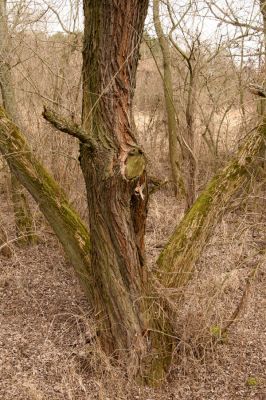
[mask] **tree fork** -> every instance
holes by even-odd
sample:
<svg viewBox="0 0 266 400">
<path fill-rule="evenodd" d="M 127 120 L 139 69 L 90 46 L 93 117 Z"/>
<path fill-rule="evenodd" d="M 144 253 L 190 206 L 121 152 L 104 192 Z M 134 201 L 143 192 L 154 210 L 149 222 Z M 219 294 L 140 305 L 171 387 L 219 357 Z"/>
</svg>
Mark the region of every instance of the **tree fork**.
<svg viewBox="0 0 266 400">
<path fill-rule="evenodd" d="M 87 229 L 76 212 L 69 204 L 63 192 L 59 186 L 34 156 L 31 151 L 20 129 L 10 120 L 2 107 L 0 105 L 0 150 L 7 162 L 12 172 L 23 185 L 31 194 L 57 236 L 84 286 L 92 308 L 99 311 L 99 304 L 95 307 L 97 299 L 95 295 L 95 287 L 98 283 L 95 274 L 96 270 L 91 268 L 91 246 L 89 234 Z M 167 322 L 167 318 L 154 317 L 150 311 L 156 301 L 149 297 L 152 292 L 151 286 L 146 276 L 139 290 L 141 294 L 133 300 L 128 297 L 126 302 L 123 298 L 125 294 L 124 289 L 120 287 L 121 293 L 115 293 L 119 296 L 112 300 L 120 302 L 125 309 L 125 313 L 129 312 L 129 318 L 125 321 L 120 318 L 121 324 L 127 324 L 123 329 L 132 329 L 130 315 L 136 311 L 141 303 L 142 313 L 140 317 L 146 322 L 142 329 L 135 337 L 135 342 L 128 343 L 128 349 L 120 348 L 123 354 L 131 355 L 131 370 L 132 377 L 137 377 L 143 382 L 155 385 L 162 381 L 169 366 L 174 338 L 172 329 Z M 99 326 L 99 333 L 101 337 L 101 321 L 107 317 L 101 308 L 98 316 Z M 114 283 L 109 279 L 113 272 L 106 269 L 106 277 L 108 284 Z M 142 232 L 139 244 L 138 251 L 142 252 Z M 102 345 L 106 349 L 108 341 Z M 110 333 L 105 332 L 105 341 L 107 333 L 110 339 Z M 133 206 L 138 208 L 138 203 Z M 130 304 L 129 310 L 126 303 Z M 135 170 L 131 168 L 131 173 Z M 139 303 L 134 306 L 134 302 Z M 147 285 L 143 286 L 145 281 Z M 105 323 L 102 328 L 106 327 Z"/>
<path fill-rule="evenodd" d="M 167 332 L 160 332 L 160 339 L 151 333 L 156 317 L 152 307 L 147 306 L 150 293 L 149 286 L 148 271 L 146 265 L 144 240 L 147 211 L 148 195 L 145 157 L 135 138 L 131 119 L 133 98 L 139 54 L 139 49 L 149 0 L 123 0 L 111 1 L 83 0 L 85 21 L 83 56 L 83 94 L 82 127 L 97 143 L 97 151 L 93 151 L 85 144 L 81 143 L 80 162 L 87 190 L 92 251 L 91 256 L 93 266 L 94 302 L 102 319 L 102 328 L 99 334 L 103 347 L 108 353 L 115 354 L 119 357 L 126 354 L 130 375 L 140 377 L 146 381 L 153 381 L 164 375 L 169 354 L 165 355 L 166 347 L 169 351 Z M 161 323 L 160 328 L 168 326 Z"/>
</svg>

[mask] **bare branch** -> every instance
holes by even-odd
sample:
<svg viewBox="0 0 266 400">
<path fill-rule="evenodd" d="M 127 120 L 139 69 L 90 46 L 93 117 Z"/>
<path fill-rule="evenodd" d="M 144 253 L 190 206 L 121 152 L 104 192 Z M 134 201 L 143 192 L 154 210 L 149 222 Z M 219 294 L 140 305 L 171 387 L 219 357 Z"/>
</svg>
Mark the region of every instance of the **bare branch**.
<svg viewBox="0 0 266 400">
<path fill-rule="evenodd" d="M 68 120 L 57 113 L 53 110 L 50 109 L 44 106 L 44 110 L 42 114 L 45 119 L 50 123 L 58 130 L 66 133 L 78 139 L 83 143 L 89 144 L 91 148 L 95 149 L 96 145 L 96 144 L 92 138 L 77 124 L 73 122 Z"/>
<path fill-rule="evenodd" d="M 263 87 L 256 84 L 250 84 L 248 88 L 249 88 L 250 92 L 255 95 L 258 95 L 259 97 L 266 98 L 266 92 L 264 88 Z"/>
<path fill-rule="evenodd" d="M 168 179 L 162 180 L 156 177 L 152 176 L 148 176 L 148 183 L 149 191 L 149 195 L 151 195 L 162 189 L 165 185 L 169 183 Z"/>
<path fill-rule="evenodd" d="M 230 14 L 224 10 L 215 3 L 212 1 L 208 1 L 207 4 L 211 12 L 216 19 L 220 21 L 233 26 L 245 28 L 250 29 L 256 32 L 264 32 L 263 28 L 246 22 L 242 22 L 238 20 L 238 19 L 234 14 L 230 8 L 231 13 L 232 14 Z M 214 10 L 214 7 L 222 14 L 220 15 Z"/>
</svg>

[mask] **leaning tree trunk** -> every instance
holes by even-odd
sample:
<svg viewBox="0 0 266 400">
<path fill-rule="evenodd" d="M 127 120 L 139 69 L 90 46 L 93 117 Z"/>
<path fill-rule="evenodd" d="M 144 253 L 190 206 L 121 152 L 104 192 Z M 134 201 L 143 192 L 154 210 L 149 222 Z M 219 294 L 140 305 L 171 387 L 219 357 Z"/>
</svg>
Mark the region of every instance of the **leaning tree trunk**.
<svg viewBox="0 0 266 400">
<path fill-rule="evenodd" d="M 186 214 L 170 239 L 168 243 L 162 252 L 157 262 L 158 269 L 156 274 L 159 283 L 159 287 L 163 287 L 170 299 L 172 295 L 179 297 L 180 293 L 175 290 L 183 287 L 190 279 L 196 262 L 205 246 L 214 228 L 219 222 L 221 217 L 226 211 L 234 195 L 240 191 L 247 192 L 252 178 L 256 172 L 261 161 L 261 155 L 265 150 L 266 128 L 266 121 L 262 125 L 250 134 L 234 159 L 210 181 L 206 188 L 198 198 L 192 207 Z"/>
<path fill-rule="evenodd" d="M 8 61 L 9 55 L 10 37 L 7 20 L 6 9 L 6 0 L 0 0 L 0 85 L 3 103 L 6 110 L 10 117 L 16 124 L 21 125 L 19 115 L 17 110 L 14 90 L 12 82 L 11 69 Z M 36 236 L 33 231 L 32 217 L 23 186 L 17 181 L 15 177 L 11 175 L 11 184 L 12 198 L 14 210 L 15 220 L 17 239 L 20 244 L 28 244 L 36 242 Z"/>
<path fill-rule="evenodd" d="M 69 203 L 65 195 L 59 186 L 35 157 L 27 143 L 25 138 L 20 130 L 14 123 L 10 121 L 4 110 L 0 105 L 0 150 L 7 162 L 11 171 L 17 179 L 31 194 L 56 234 L 82 282 L 85 287 L 87 292 L 91 292 L 90 267 L 90 245 L 89 234 L 84 224 L 76 212 Z"/>
</svg>

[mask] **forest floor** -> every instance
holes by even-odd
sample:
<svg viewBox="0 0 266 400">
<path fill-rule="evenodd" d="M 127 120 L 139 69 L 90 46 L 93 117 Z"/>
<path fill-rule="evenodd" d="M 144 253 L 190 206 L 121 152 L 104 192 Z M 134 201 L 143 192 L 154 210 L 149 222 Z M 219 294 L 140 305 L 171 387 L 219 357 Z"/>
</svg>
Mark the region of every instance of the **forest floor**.
<svg viewBox="0 0 266 400">
<path fill-rule="evenodd" d="M 14 254 L 11 259 L 0 258 L 0 400 L 94 400 L 136 399 L 141 400 L 215 400 L 266 399 L 266 312 L 266 274 L 260 249 L 265 245 L 265 220 L 261 207 L 256 214 L 253 207 L 245 209 L 245 219 L 241 211 L 232 210 L 219 225 L 198 264 L 194 278 L 186 291 L 177 327 L 180 340 L 171 372 L 166 383 L 159 389 L 138 387 L 124 377 L 121 369 L 111 366 L 110 361 L 100 351 L 97 343 L 87 356 L 86 350 L 94 329 L 92 313 L 71 267 L 65 258 L 61 248 L 49 227 L 42 223 L 39 228 L 40 244 L 30 248 L 23 248 L 13 245 Z M 147 232 L 147 250 L 152 263 L 182 214 L 175 199 L 166 191 L 156 193 L 151 201 Z M 246 294 L 245 304 L 234 323 L 230 326 L 227 336 L 214 343 L 213 337 L 241 300 L 249 274 L 256 267 L 256 273 Z M 0 193 L 0 211 L 10 239 L 14 238 L 12 213 L 9 198 L 6 193 Z"/>
</svg>

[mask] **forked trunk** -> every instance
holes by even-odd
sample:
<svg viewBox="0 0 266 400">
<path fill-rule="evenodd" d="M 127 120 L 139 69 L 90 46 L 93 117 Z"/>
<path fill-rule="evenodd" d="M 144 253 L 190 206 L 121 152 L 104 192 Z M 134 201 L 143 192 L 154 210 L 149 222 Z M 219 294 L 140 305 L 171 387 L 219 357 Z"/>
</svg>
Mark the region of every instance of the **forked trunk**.
<svg viewBox="0 0 266 400">
<path fill-rule="evenodd" d="M 11 170 L 32 195 L 55 232 L 84 286 L 91 306 L 98 310 L 98 319 L 106 330 L 98 332 L 104 348 L 108 353 L 116 350 L 116 356 L 127 361 L 130 366 L 129 371 L 132 378 L 140 377 L 142 381 L 154 384 L 161 381 L 170 363 L 173 337 L 165 314 L 161 316 L 158 312 L 157 299 L 145 298 L 145 293 L 149 293 L 149 283 L 144 275 L 145 268 L 141 254 L 144 254 L 143 233 L 144 225 L 136 219 L 143 219 L 142 213 L 137 210 L 138 202 L 132 203 L 132 218 L 126 207 L 127 201 L 122 207 L 120 227 L 119 210 L 115 210 L 117 203 L 108 203 L 108 196 L 103 191 L 103 183 L 96 183 L 97 191 L 93 199 L 98 205 L 93 217 L 96 224 L 100 224 L 91 230 L 96 243 L 92 249 L 88 232 L 78 215 L 68 202 L 64 194 L 58 185 L 33 155 L 21 131 L 8 118 L 4 111 L 0 106 L 0 150 L 8 163 Z M 126 251 L 136 258 L 131 262 L 123 259 Z M 109 195 L 115 197 L 115 184 Z M 100 258 L 100 262 L 94 261 L 98 253 Z M 103 196 L 103 206 L 100 200 L 97 196 Z M 98 211 L 106 215 L 97 217 Z M 102 241 L 97 246 L 97 237 Z M 93 257 L 93 264 L 90 258 L 91 250 Z M 120 191 L 121 201 L 125 200 Z M 62 129 L 63 123 L 56 125 Z M 140 231 L 133 229 L 139 225 Z M 129 242 L 124 235 L 129 234 Z M 78 132 L 72 129 L 76 137 Z M 104 221 L 111 219 L 106 225 Z M 144 309 L 150 311 L 145 314 Z M 80 139 L 84 138 L 81 132 Z M 110 312 L 110 317 L 105 313 Z M 127 232 L 127 223 L 129 227 Z"/>
<path fill-rule="evenodd" d="M 132 0 L 127 1 L 121 0 L 84 0 L 85 19 L 83 81 L 83 129 L 73 124 L 67 127 L 64 118 L 54 124 L 57 128 L 78 138 L 81 143 L 80 161 L 86 184 L 90 217 L 91 243 L 85 226 L 68 202 L 62 191 L 32 154 L 19 129 L 8 118 L 0 106 L 0 149 L 15 175 L 34 197 L 59 238 L 84 284 L 91 304 L 99 321 L 99 337 L 105 351 L 127 362 L 129 377 L 139 377 L 146 382 L 154 383 L 162 378 L 170 361 L 175 339 L 169 318 L 168 309 L 158 295 L 153 293 L 145 263 L 145 253 L 144 238 L 147 208 L 146 164 L 144 155 L 131 132 L 130 116 L 140 40 L 148 1 Z M 265 125 L 251 134 L 234 160 L 214 178 L 186 215 L 159 259 L 157 277 L 161 285 L 172 290 L 185 283 L 212 230 L 234 193 L 249 184 L 251 171 L 256 163 L 256 157 L 264 145 Z M 46 112 L 46 118 L 52 120 L 53 115 Z"/>
</svg>

